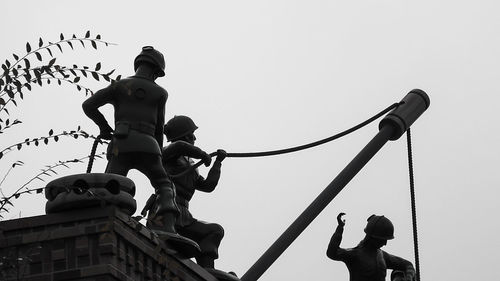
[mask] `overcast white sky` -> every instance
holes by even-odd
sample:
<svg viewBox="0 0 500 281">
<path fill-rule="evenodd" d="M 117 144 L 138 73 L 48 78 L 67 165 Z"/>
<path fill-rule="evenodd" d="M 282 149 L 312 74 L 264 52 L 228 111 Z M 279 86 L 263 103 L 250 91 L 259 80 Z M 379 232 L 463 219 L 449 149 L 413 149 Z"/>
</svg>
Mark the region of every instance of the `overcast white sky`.
<svg viewBox="0 0 500 281">
<path fill-rule="evenodd" d="M 231 153 L 279 149 L 315 141 L 332 135 L 364 120 L 404 97 L 413 88 L 424 89 L 431 98 L 431 107 L 412 127 L 420 245 L 422 280 L 499 280 L 500 274 L 496 267 L 500 257 L 498 189 L 499 185 L 498 80 L 500 75 L 499 4 L 495 1 L 398 1 L 394 0 L 362 1 L 258 1 L 170 1 L 137 1 L 3 1 L 1 22 L 3 39 L 0 50 L 3 60 L 12 58 L 11 53 L 24 54 L 26 40 L 35 45 L 41 36 L 46 41 L 58 41 L 59 33 L 83 35 L 87 30 L 119 45 L 94 50 L 77 47 L 58 56 L 61 63 L 93 66 L 102 61 L 103 68 L 127 76 L 133 74 L 133 60 L 143 45 L 152 45 L 166 54 L 167 76 L 156 81 L 169 91 L 166 119 L 178 114 L 190 115 L 200 128 L 197 132 L 198 145 L 210 153 L 221 147 Z M 197 194 L 192 202 L 192 211 L 197 218 L 220 223 L 226 230 L 216 267 L 242 275 L 378 131 L 375 123 L 361 131 L 320 147 L 283 156 L 249 159 L 225 159 L 219 188 L 211 194 Z M 346 212 L 347 224 L 342 247 L 355 246 L 362 238 L 366 218 L 372 214 L 384 214 L 392 220 L 396 228 L 395 238 L 383 249 L 413 261 L 410 202 L 405 138 L 387 144 L 263 276 L 259 280 L 349 280 L 345 264 L 329 260 L 325 254 L 338 212 Z M 47 134 L 50 128 L 56 131 L 75 129 L 78 125 L 97 135 L 98 129 L 80 110 L 86 96 L 71 86 L 34 88 L 17 107 L 10 108 L 12 118 L 21 119 L 24 123 L 8 130 L 0 139 L 2 148 L 14 142 Z M 64 139 L 37 150 L 31 147 L 10 153 L 1 160 L 0 175 L 16 160 L 25 161 L 25 166 L 15 168 L 1 187 L 5 194 L 11 193 L 46 165 L 89 154 L 92 141 Z M 44 214 L 45 201 L 43 195 L 30 195 L 19 198 L 7 218 Z M 140 209 L 153 189 L 143 175 L 133 171 L 129 175 L 139 187 L 136 197 Z M 86 164 L 58 170 L 61 176 L 85 172 Z M 106 82 L 81 81 L 95 90 L 107 86 Z M 104 171 L 105 161 L 95 163 L 94 172 Z M 112 108 L 106 108 L 107 117 L 112 118 Z M 32 186 L 45 186 L 36 182 Z"/>
</svg>

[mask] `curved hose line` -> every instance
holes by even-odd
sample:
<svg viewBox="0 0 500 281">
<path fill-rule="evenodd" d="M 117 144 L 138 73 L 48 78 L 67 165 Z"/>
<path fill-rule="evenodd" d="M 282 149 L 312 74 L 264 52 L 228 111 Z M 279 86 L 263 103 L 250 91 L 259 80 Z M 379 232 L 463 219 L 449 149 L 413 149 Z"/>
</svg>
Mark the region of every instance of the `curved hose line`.
<svg viewBox="0 0 500 281">
<path fill-rule="evenodd" d="M 99 135 L 94 141 L 92 146 L 91 151 L 87 168 L 86 173 L 90 173 L 92 169 L 93 164 L 95 157 L 97 147 L 100 142 L 101 139 Z"/>
<path fill-rule="evenodd" d="M 330 137 L 314 142 L 307 144 L 289 148 L 277 150 L 269 151 L 258 152 L 236 153 L 227 153 L 227 157 L 241 158 L 248 157 L 256 157 L 271 156 L 289 153 L 307 149 L 324 144 L 349 134 L 367 125 L 379 118 L 391 110 L 399 105 L 399 103 L 394 103 L 374 116 L 351 128 Z M 170 175 L 171 178 L 177 178 L 189 173 L 204 163 L 200 161 L 195 164 L 181 173 L 174 175 Z M 212 158 L 218 154 L 215 152 L 209 154 Z"/>
</svg>

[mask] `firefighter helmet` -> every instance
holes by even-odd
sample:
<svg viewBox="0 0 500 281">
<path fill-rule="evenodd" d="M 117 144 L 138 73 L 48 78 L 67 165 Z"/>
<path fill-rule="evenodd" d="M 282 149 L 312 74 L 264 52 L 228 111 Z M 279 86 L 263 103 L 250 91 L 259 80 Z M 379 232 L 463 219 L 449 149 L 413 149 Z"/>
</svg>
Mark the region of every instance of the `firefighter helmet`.
<svg viewBox="0 0 500 281">
<path fill-rule="evenodd" d="M 181 115 L 176 115 L 165 124 L 164 129 L 164 133 L 166 136 L 168 141 L 174 141 L 179 139 L 193 132 L 198 128 L 195 124 L 193 120 L 189 117 Z"/>
<path fill-rule="evenodd" d="M 383 216 L 371 215 L 367 220 L 367 224 L 364 231 L 368 236 L 379 239 L 389 240 L 394 238 L 394 227 L 391 221 L 387 218 Z"/>
<path fill-rule="evenodd" d="M 138 68 L 141 63 L 145 62 L 149 63 L 153 65 L 157 68 L 157 73 L 159 77 L 161 77 L 165 76 L 165 62 L 163 54 L 151 46 L 144 46 L 142 49 L 141 53 L 135 58 L 134 63 L 134 71 L 137 71 Z"/>
</svg>

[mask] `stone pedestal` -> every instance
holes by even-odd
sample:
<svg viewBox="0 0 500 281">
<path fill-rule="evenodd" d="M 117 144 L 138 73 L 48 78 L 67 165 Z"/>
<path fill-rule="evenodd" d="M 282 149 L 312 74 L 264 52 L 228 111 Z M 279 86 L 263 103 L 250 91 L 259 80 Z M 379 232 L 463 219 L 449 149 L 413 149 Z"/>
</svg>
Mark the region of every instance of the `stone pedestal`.
<svg viewBox="0 0 500 281">
<path fill-rule="evenodd" d="M 124 281 L 148 280 L 157 281 L 161 280 L 174 281 L 218 281 L 215 277 L 190 260 L 180 256 L 171 250 L 167 249 L 154 233 L 115 207 L 110 206 L 103 208 L 99 207 L 85 208 L 64 212 L 5 221 L 0 222 L 0 280 L 51 281 L 76 280 L 95 281 L 119 280 Z"/>
</svg>

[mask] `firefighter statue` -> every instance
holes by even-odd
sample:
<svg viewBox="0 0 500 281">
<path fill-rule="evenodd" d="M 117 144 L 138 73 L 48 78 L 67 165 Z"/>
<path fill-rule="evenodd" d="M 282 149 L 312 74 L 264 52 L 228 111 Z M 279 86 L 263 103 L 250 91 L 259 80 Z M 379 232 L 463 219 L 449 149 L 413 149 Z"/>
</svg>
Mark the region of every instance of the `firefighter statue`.
<svg viewBox="0 0 500 281">
<path fill-rule="evenodd" d="M 399 257 L 390 254 L 380 249 L 390 240 L 394 238 L 394 227 L 391 221 L 387 218 L 383 216 L 373 215 L 368 218 L 366 226 L 364 230 L 366 236 L 356 247 L 349 249 L 340 248 L 340 245 L 345 224 L 345 220 L 341 220 L 344 213 L 340 213 L 337 217 L 338 225 L 330 241 L 327 251 L 327 255 L 331 260 L 343 261 L 346 265 L 350 275 L 350 281 L 384 281 L 386 276 L 387 269 L 394 269 L 390 280 L 413 281 L 415 276 L 415 270 L 411 262 Z"/>
<path fill-rule="evenodd" d="M 165 107 L 168 95 L 167 91 L 155 83 L 156 78 L 165 76 L 165 61 L 162 53 L 150 46 L 145 46 L 134 61 L 135 75 L 112 83 L 107 87 L 98 91 L 84 102 L 82 106 L 86 115 L 96 123 L 100 130 L 100 138 L 111 140 L 107 152 L 108 162 L 105 173 L 115 174 L 126 176 L 130 169 L 136 169 L 146 175 L 154 188 L 158 199 L 152 210 L 161 220 L 162 225 L 161 229 L 152 229 L 160 231 L 163 239 L 167 240 L 174 247 L 183 247 L 189 244 L 188 248 L 197 247 L 196 243 L 177 234 L 175 224 L 179 211 L 175 201 L 175 189 L 161 163 L 161 149 L 163 142 L 163 131 L 165 111 Z M 114 108 L 114 130 L 108 123 L 99 108 L 106 104 L 112 104 Z"/>
<path fill-rule="evenodd" d="M 224 229 L 219 224 L 206 222 L 195 219 L 189 210 L 189 203 L 196 190 L 209 193 L 216 189 L 221 173 L 221 168 L 222 162 L 226 157 L 226 152 L 218 149 L 215 161 L 211 162 L 211 156 L 201 149 L 194 145 L 196 139 L 194 132 L 198 128 L 190 117 L 184 116 L 175 116 L 167 122 L 164 128 L 165 135 L 170 144 L 163 148 L 163 165 L 168 174 L 171 175 L 176 188 L 176 202 L 180 211 L 179 219 L 175 222 L 178 233 L 188 238 L 192 239 L 199 244 L 201 251 L 195 258 L 197 263 L 215 276 L 220 280 L 238 280 L 234 275 L 223 272 L 214 268 L 214 262 L 218 257 L 218 249 L 224 234 Z M 212 165 L 206 177 L 201 176 L 197 169 L 193 169 L 194 161 L 191 159 L 201 159 L 206 167 Z M 148 220 L 152 225 L 155 221 L 154 216 L 150 216 Z"/>
</svg>

